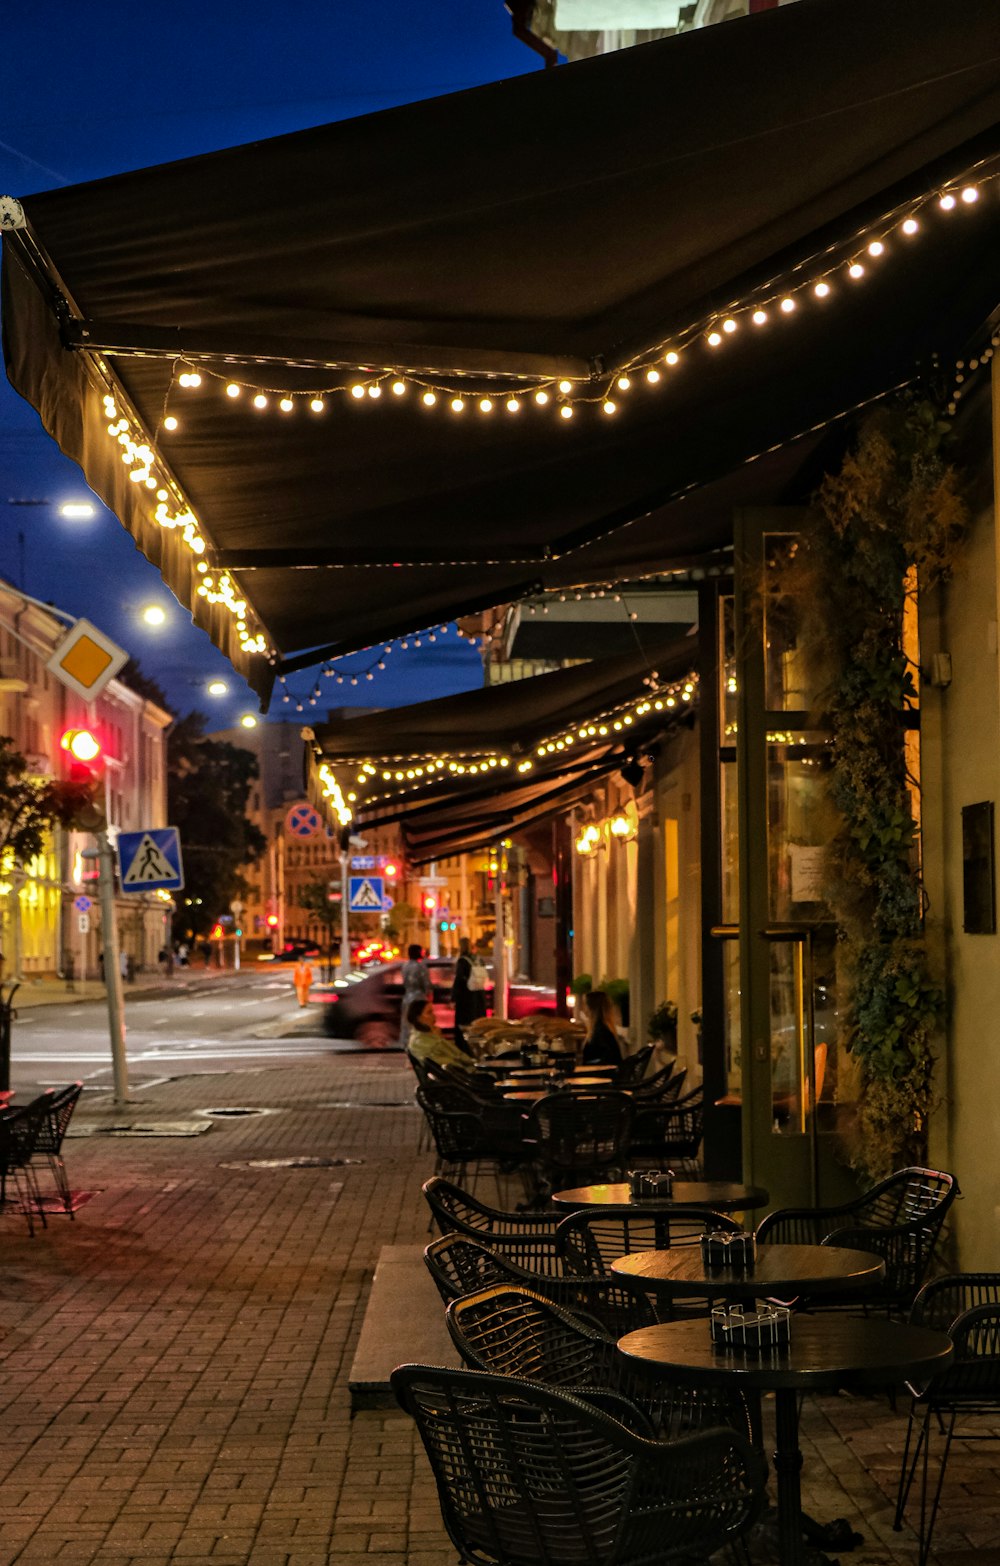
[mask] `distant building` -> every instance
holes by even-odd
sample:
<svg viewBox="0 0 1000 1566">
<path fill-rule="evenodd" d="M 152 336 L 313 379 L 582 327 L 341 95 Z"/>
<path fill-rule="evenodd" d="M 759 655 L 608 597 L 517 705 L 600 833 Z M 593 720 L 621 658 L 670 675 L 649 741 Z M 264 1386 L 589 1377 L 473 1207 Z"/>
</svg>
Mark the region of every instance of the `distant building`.
<svg viewBox="0 0 1000 1566">
<path fill-rule="evenodd" d="M 43 779 L 66 776 L 66 757 L 60 746 L 61 735 L 71 727 L 90 727 L 102 742 L 108 823 L 125 831 L 166 825 L 166 768 L 163 740 L 172 715 L 116 678 L 90 706 L 45 670 L 45 664 L 75 618 L 30 597 L 0 579 L 0 735 L 8 736 L 27 760 L 31 774 Z M 83 850 L 94 840 L 85 832 L 54 830 L 40 855 L 25 865 L 0 865 L 0 948 L 4 953 L 3 976 L 23 979 L 69 973 L 97 975 L 102 942 L 92 863 L 83 858 Z M 154 894 L 118 898 L 118 921 L 121 944 L 136 971 L 154 968 L 169 929 L 169 906 Z M 73 900 L 91 894 L 94 903 L 82 926 Z"/>
<path fill-rule="evenodd" d="M 570 61 L 603 54 L 722 22 L 773 9 L 796 0 L 506 0 L 515 33 L 553 65 L 562 57 Z"/>
</svg>

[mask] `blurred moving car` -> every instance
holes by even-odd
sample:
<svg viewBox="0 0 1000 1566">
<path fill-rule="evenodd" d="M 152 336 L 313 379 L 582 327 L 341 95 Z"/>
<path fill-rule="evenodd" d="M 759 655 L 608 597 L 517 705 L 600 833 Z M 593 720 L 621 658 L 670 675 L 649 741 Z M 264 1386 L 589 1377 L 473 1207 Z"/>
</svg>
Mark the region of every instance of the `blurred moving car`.
<svg viewBox="0 0 1000 1566">
<path fill-rule="evenodd" d="M 330 1038 L 353 1039 L 372 1049 L 394 1049 L 399 1047 L 403 988 L 402 977 L 403 962 L 399 959 L 364 973 L 357 973 L 332 988 L 323 987 L 322 997 L 325 1002 L 323 1029 Z M 437 1024 L 441 1030 L 454 1028 L 454 1010 L 451 998 L 455 967 L 455 958 L 425 958 L 432 985 L 432 996 Z M 510 985 L 508 993 L 508 1014 L 511 1018 L 556 1011 L 555 989 L 526 983 Z M 492 967 L 488 967 L 489 981 L 484 993 L 487 1014 L 492 1013 L 493 1001 Z"/>
<path fill-rule="evenodd" d="M 286 962 L 297 962 L 301 958 L 312 960 L 320 959 L 322 954 L 319 946 L 315 943 L 299 943 L 288 943 L 279 953 L 263 952 L 258 954 L 257 961 Z"/>
</svg>

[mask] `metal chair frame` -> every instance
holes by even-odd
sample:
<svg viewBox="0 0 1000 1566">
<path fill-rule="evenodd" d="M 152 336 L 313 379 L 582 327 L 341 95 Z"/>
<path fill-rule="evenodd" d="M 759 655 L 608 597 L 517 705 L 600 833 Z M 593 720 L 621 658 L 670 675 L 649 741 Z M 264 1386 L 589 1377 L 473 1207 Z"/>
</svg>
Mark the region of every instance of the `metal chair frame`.
<svg viewBox="0 0 1000 1566">
<path fill-rule="evenodd" d="M 35 1146 L 33 1157 L 45 1156 L 65 1211 L 75 1221 L 71 1192 L 61 1152 L 63 1142 L 75 1109 L 83 1091 L 83 1081 L 78 1081 L 54 1093 L 50 1091 L 40 1096 L 34 1103 L 45 1108 Z"/>
<path fill-rule="evenodd" d="M 12 1182 L 21 1210 L 26 1218 L 30 1238 L 35 1234 L 34 1212 L 41 1218 L 43 1229 L 48 1224 L 32 1160 L 47 1112 L 47 1104 L 41 1098 L 23 1107 L 10 1109 L 0 1113 L 0 1212 L 8 1204 L 8 1181 Z"/>
<path fill-rule="evenodd" d="M 736 1430 L 710 1430 L 667 1444 L 650 1439 L 637 1416 L 615 1417 L 567 1392 L 510 1377 L 409 1365 L 394 1370 L 391 1385 L 402 1408 L 414 1418 L 431 1464 L 446 1529 L 462 1560 L 477 1566 L 651 1566 L 685 1557 L 703 1558 L 726 1545 L 747 1560 L 743 1540 L 762 1509 L 765 1478 L 764 1462 Z"/>
<path fill-rule="evenodd" d="M 587 1276 L 610 1276 L 611 1263 L 625 1255 L 637 1252 L 697 1245 L 704 1232 L 739 1232 L 740 1226 L 734 1219 L 706 1207 L 679 1204 L 654 1213 L 629 1205 L 604 1205 L 576 1210 L 561 1220 L 556 1233 L 556 1245 L 568 1273 Z"/>
<path fill-rule="evenodd" d="M 912 1396 L 893 1526 L 899 1532 L 917 1467 L 922 1455 L 918 1566 L 927 1564 L 957 1420 L 969 1417 L 992 1417 L 994 1424 L 1000 1415 L 1000 1273 L 951 1274 L 932 1280 L 918 1293 L 909 1317 L 911 1324 L 948 1332 L 956 1349 L 952 1366 L 924 1388 L 910 1386 Z M 945 1440 L 929 1518 L 927 1508 L 932 1424 L 935 1420 Z M 963 1441 L 999 1439 L 993 1431 L 969 1432 L 963 1429 L 956 1434 Z M 918 1436 L 910 1458 L 911 1439 L 919 1423 Z"/>
<path fill-rule="evenodd" d="M 551 1191 L 556 1180 L 568 1185 L 589 1179 L 599 1179 L 623 1174 L 627 1163 L 633 1111 L 631 1098 L 625 1093 L 612 1089 L 587 1094 L 555 1091 L 540 1099 L 532 1108 L 526 1135 L 535 1144 L 534 1159 L 540 1191 Z"/>
<path fill-rule="evenodd" d="M 614 1341 L 626 1333 L 655 1323 L 657 1317 L 646 1295 L 629 1290 L 611 1279 L 571 1274 L 557 1275 L 536 1273 L 473 1237 L 455 1233 L 440 1237 L 425 1248 L 424 1259 L 445 1305 L 495 1284 L 532 1290 Z"/>
<path fill-rule="evenodd" d="M 517 1264 L 531 1271 L 551 1276 L 561 1275 L 563 1267 L 556 1245 L 556 1231 L 561 1214 L 536 1211 L 512 1212 L 490 1207 L 451 1181 L 436 1176 L 426 1182 L 422 1189 L 434 1219 L 443 1234 L 456 1233 L 465 1234 L 486 1244 Z"/>
</svg>

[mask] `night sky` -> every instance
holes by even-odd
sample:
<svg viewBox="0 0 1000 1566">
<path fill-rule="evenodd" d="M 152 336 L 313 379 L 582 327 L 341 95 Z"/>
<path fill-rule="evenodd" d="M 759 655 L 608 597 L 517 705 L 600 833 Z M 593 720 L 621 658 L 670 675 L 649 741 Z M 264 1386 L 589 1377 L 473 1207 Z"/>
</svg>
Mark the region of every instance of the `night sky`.
<svg viewBox="0 0 1000 1566">
<path fill-rule="evenodd" d="M 368 0 L 311 0 L 292 6 L 218 0 L 176 0 L 164 7 L 107 0 L 84 6 L 77 0 L 53 0 L 49 5 L 4 9 L 0 38 L 5 63 L 0 122 L 0 192 L 21 196 L 352 117 L 542 68 L 538 57 L 513 37 L 502 0 Z M 124 645 L 163 686 L 178 712 L 200 708 L 217 728 L 228 726 L 258 703 L 176 601 L 118 522 L 88 491 L 77 467 L 62 456 L 34 413 L 0 377 L 0 574 L 36 597 L 93 620 Z M 354 687 L 325 680 L 323 705 L 389 706 L 469 688 L 482 682 L 480 655 L 450 632 L 432 647 L 394 649 L 383 671 Z M 61 502 L 87 498 L 98 512 L 92 521 L 68 522 L 57 514 Z M 152 631 L 140 616 L 150 603 L 168 610 L 166 626 Z M 211 677 L 226 679 L 230 694 L 219 700 L 205 694 Z M 372 662 L 364 656 L 337 665 L 346 675 Z M 307 695 L 315 675 L 303 674 L 290 687 Z M 294 710 L 275 697 L 271 716 L 286 719 Z"/>
</svg>

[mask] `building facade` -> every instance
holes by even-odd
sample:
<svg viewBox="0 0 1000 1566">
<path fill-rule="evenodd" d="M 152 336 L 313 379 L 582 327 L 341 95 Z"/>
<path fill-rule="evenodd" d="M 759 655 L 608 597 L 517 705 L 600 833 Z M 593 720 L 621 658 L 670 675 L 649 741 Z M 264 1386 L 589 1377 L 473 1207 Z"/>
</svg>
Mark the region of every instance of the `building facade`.
<svg viewBox="0 0 1000 1566">
<path fill-rule="evenodd" d="M 107 817 L 110 827 L 128 831 L 167 825 L 165 737 L 171 715 L 119 679 L 112 680 L 94 703 L 87 704 L 44 668 L 74 619 L 0 581 L 0 730 L 26 758 L 30 775 L 41 779 L 66 777 L 66 755 L 59 743 L 67 729 L 89 727 L 100 740 Z M 97 976 L 102 943 L 92 861 L 83 856 L 92 839 L 88 833 L 57 828 L 48 836 L 42 853 L 26 865 L 5 865 L 0 872 L 0 931 L 5 977 L 27 980 L 56 975 Z M 153 894 L 118 896 L 117 915 L 121 945 L 134 971 L 152 970 L 169 934 L 169 903 Z M 73 906 L 76 898 L 91 896 L 93 907 L 82 916 Z"/>
</svg>

